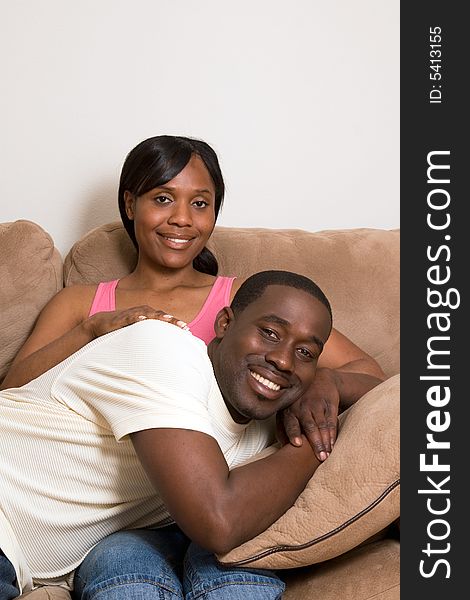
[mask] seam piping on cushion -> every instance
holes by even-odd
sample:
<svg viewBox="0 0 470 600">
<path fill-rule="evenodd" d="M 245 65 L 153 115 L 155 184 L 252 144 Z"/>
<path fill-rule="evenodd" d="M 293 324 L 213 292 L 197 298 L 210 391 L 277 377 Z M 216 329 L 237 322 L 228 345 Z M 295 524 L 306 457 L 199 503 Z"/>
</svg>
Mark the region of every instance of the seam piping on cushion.
<svg viewBox="0 0 470 600">
<path fill-rule="evenodd" d="M 276 546 L 259 553 L 248 558 L 237 561 L 226 563 L 220 563 L 226 566 L 241 566 L 252 561 L 261 559 L 276 553 L 285 551 L 292 552 L 303 550 L 321 542 L 322 541 L 339 533 L 377 506 L 381 502 L 400 484 L 400 478 L 394 482 L 373 502 L 367 507 L 344 523 L 335 529 L 315 539 L 300 545 L 295 546 L 285 545 Z"/>
</svg>

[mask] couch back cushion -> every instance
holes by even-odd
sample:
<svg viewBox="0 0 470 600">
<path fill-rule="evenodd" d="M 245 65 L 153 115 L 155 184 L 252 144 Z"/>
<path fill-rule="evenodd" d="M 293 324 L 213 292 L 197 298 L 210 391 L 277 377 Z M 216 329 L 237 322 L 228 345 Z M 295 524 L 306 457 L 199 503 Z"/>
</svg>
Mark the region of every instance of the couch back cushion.
<svg viewBox="0 0 470 600">
<path fill-rule="evenodd" d="M 39 313 L 52 296 L 62 288 L 62 259 L 49 234 L 37 224 L 27 220 L 19 220 L 0 224 L 0 278 L 1 282 L 0 303 L 0 381 L 3 379 L 13 359 L 31 331 Z"/>
<path fill-rule="evenodd" d="M 376 359 L 389 377 L 399 372 L 399 229 L 389 230 L 362 228 L 313 232 L 295 229 L 278 229 L 217 227 L 208 245 L 218 259 L 220 274 L 245 277 L 257 271 L 269 269 L 283 269 L 295 271 L 314 279 L 329 297 L 334 313 L 334 326 Z M 121 277 L 130 272 L 136 263 L 136 252 L 120 222 L 114 222 L 94 229 L 73 245 L 64 262 L 64 285 L 98 282 Z"/>
</svg>

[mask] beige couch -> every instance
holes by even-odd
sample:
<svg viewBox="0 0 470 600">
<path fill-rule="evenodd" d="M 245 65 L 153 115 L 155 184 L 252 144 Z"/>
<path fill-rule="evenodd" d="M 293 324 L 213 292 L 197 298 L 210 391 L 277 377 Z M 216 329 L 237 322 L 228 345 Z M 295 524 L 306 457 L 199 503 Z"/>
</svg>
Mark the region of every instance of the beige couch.
<svg viewBox="0 0 470 600">
<path fill-rule="evenodd" d="M 320 598 L 324 600 L 399 600 L 399 594 L 399 352 L 399 230 L 357 229 L 316 232 L 217 227 L 210 246 L 217 256 L 222 274 L 244 276 L 259 270 L 274 268 L 290 269 L 311 277 L 319 283 L 331 300 L 335 326 L 373 356 L 380 363 L 389 378 L 340 416 L 340 435 L 331 456 L 317 471 L 293 507 L 265 532 L 219 559 L 222 563 L 279 569 L 287 584 L 285 600 Z M 0 380 L 31 329 L 41 308 L 63 285 L 111 279 L 127 274 L 135 262 L 135 252 L 119 222 L 101 226 L 77 241 L 63 261 L 49 235 L 37 224 L 22 220 L 0 225 L 1 286 L 0 305 Z M 24 595 L 28 600 L 69 599 L 68 591 L 47 586 Z"/>
</svg>

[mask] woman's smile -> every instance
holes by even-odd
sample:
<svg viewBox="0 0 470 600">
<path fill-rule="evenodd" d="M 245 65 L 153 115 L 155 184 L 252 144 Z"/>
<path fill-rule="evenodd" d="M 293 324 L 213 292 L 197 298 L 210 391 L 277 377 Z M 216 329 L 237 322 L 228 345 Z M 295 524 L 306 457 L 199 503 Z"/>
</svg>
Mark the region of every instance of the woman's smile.
<svg viewBox="0 0 470 600">
<path fill-rule="evenodd" d="M 163 241 L 166 246 L 174 250 L 183 250 L 187 249 L 196 238 L 196 236 L 183 236 L 174 234 L 158 233 L 157 234 Z"/>
</svg>

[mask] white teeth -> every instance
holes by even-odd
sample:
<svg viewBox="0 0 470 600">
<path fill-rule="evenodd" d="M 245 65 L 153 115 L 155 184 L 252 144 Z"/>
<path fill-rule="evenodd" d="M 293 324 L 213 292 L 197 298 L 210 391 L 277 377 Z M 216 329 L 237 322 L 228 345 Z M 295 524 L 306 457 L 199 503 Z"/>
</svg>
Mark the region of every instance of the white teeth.
<svg viewBox="0 0 470 600">
<path fill-rule="evenodd" d="M 280 389 L 280 385 L 277 384 L 271 381 L 252 371 L 250 371 L 251 376 L 257 380 L 259 382 L 270 389 L 277 391 Z"/>
<path fill-rule="evenodd" d="M 166 239 L 171 242 L 173 242 L 179 244 L 183 244 L 187 243 L 192 240 L 186 239 L 179 239 L 166 237 L 165 239 Z"/>
</svg>

